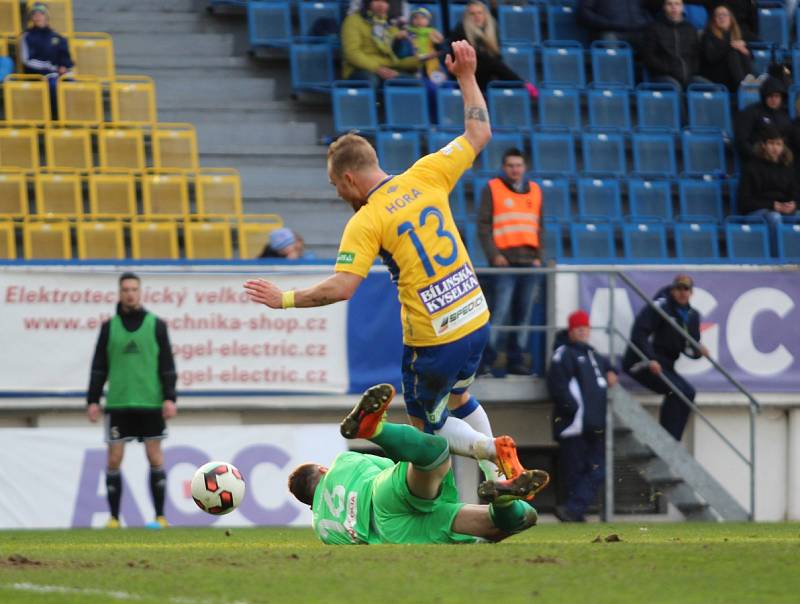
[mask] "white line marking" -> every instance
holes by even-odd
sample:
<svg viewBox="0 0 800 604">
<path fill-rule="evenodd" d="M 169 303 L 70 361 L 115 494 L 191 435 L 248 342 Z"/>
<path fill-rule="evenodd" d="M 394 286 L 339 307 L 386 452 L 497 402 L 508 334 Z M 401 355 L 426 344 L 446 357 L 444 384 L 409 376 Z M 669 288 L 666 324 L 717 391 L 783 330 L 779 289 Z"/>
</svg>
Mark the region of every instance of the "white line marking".
<svg viewBox="0 0 800 604">
<path fill-rule="evenodd" d="M 156 598 L 159 596 L 147 596 L 121 591 L 103 590 L 91 588 L 77 588 L 65 586 L 36 584 L 27 582 L 22 583 L 0 584 L 0 588 L 22 591 L 40 593 L 74 594 L 94 596 L 100 596 L 116 600 L 135 601 L 139 601 L 151 598 Z M 221 604 L 218 602 L 214 602 L 207 600 L 198 600 L 194 598 L 182 597 L 171 597 L 163 601 L 175 604 Z M 246 601 L 238 600 L 226 604 L 248 604 Z"/>
</svg>

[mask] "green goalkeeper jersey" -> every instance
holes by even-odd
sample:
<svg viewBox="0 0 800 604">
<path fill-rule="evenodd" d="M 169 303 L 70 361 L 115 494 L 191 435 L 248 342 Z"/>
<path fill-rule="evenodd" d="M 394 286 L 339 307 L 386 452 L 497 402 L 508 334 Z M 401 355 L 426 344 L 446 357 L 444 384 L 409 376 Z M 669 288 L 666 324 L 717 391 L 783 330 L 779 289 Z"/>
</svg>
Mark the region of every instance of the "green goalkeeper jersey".
<svg viewBox="0 0 800 604">
<path fill-rule="evenodd" d="M 343 544 L 374 543 L 378 541 L 377 537 L 371 534 L 371 510 L 373 481 L 382 471 L 395 465 L 391 460 L 381 457 L 353 452 L 346 452 L 337 456 L 329 469 L 317 486 L 313 501 L 312 510 L 313 515 L 312 524 L 315 531 L 325 544 Z"/>
</svg>

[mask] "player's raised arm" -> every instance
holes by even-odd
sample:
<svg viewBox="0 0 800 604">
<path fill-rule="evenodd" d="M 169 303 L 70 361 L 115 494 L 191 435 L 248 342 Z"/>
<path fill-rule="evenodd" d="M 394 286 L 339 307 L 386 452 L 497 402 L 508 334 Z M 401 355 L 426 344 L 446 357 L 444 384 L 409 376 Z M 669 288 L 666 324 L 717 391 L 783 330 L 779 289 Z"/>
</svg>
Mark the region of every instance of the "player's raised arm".
<svg viewBox="0 0 800 604">
<path fill-rule="evenodd" d="M 486 102 L 474 76 L 477 62 L 475 51 L 467 41 L 457 41 L 452 43 L 452 55 L 447 55 L 445 61 L 447 67 L 450 72 L 457 80 L 462 93 L 465 118 L 465 136 L 477 155 L 491 139 L 491 127 Z"/>
</svg>

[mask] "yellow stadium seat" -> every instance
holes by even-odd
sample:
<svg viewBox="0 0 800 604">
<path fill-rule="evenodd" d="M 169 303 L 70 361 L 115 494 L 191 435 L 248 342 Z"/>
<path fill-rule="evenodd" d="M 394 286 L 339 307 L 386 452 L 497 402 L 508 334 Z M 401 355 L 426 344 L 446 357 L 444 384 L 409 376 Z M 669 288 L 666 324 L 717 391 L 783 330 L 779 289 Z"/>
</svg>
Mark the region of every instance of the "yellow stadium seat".
<svg viewBox="0 0 800 604">
<path fill-rule="evenodd" d="M 0 0 L 0 34 L 17 36 L 22 31 L 20 15 L 20 4 L 18 0 Z"/>
<path fill-rule="evenodd" d="M 62 78 L 57 85 L 58 107 L 59 121 L 63 124 L 72 124 L 95 125 L 104 120 L 101 82 L 97 78 L 81 77 L 76 76 L 68 78 Z"/>
<path fill-rule="evenodd" d="M 23 217 L 28 214 L 28 185 L 26 177 L 24 173 L 20 171 L 7 170 L 0 170 L 0 217 L 13 218 Z"/>
<path fill-rule="evenodd" d="M 195 186 L 198 214 L 215 214 L 238 215 L 242 213 L 241 190 L 240 177 L 237 170 L 230 168 L 204 168 L 196 178 Z"/>
<path fill-rule="evenodd" d="M 70 40 L 70 46 L 72 58 L 75 65 L 74 72 L 80 76 L 89 76 L 98 78 L 104 81 L 109 81 L 115 79 L 115 70 L 113 40 L 109 34 L 105 33 L 85 32 L 87 33 L 75 33 Z"/>
<path fill-rule="evenodd" d="M 89 170 L 93 167 L 91 133 L 89 129 L 83 128 L 67 128 L 50 127 L 45 130 L 45 144 L 48 167 L 52 169 L 71 169 L 85 171 Z"/>
<path fill-rule="evenodd" d="M 101 124 L 98 134 L 99 165 L 103 168 L 121 168 L 141 171 L 145 169 L 145 154 L 144 135 L 142 129 L 122 126 L 114 124 Z"/>
<path fill-rule="evenodd" d="M 45 3 L 48 8 L 50 27 L 58 33 L 67 36 L 72 34 L 74 29 L 73 22 L 72 0 L 47 0 Z M 28 0 L 26 3 L 26 12 L 29 11 L 33 4 L 40 0 Z"/>
<path fill-rule="evenodd" d="M 2 36 L 6 32 L 0 31 L 0 57 L 5 57 L 9 56 L 8 39 Z M 2 0 L 0 0 L 0 30 L 2 29 L 2 13 L 3 7 Z"/>
<path fill-rule="evenodd" d="M 183 217 L 189 213 L 188 185 L 186 176 L 180 173 L 173 172 L 151 171 L 142 176 L 143 206 L 145 214 L 155 216 L 159 215 L 164 216 Z"/>
<path fill-rule="evenodd" d="M 28 171 L 38 171 L 40 163 L 38 137 L 38 132 L 35 127 L 19 125 L 21 126 L 0 127 L 0 168 L 17 168 Z"/>
<path fill-rule="evenodd" d="M 239 257 L 242 259 L 252 259 L 257 258 L 267 243 L 269 235 L 273 230 L 283 226 L 283 221 L 279 216 L 274 214 L 258 215 L 250 215 L 246 214 L 241 217 L 238 226 L 238 237 Z"/>
<path fill-rule="evenodd" d="M 35 202 L 37 214 L 44 215 L 61 215 L 73 217 L 83 214 L 82 191 L 82 184 L 80 175 L 75 172 L 42 172 L 35 177 Z"/>
<path fill-rule="evenodd" d="M 0 259 L 11 260 L 16 259 L 16 239 L 14 223 L 10 220 L 6 220 L 0 219 Z"/>
<path fill-rule="evenodd" d="M 123 231 L 123 224 L 120 220 L 95 221 L 79 221 L 76 226 L 78 255 L 79 259 L 124 259 L 125 255 Z"/>
<path fill-rule="evenodd" d="M 158 123 L 152 132 L 152 150 L 154 167 L 160 169 L 173 169 L 197 171 L 198 167 L 198 156 L 195 129 L 192 124 L 184 123 Z"/>
<path fill-rule="evenodd" d="M 24 256 L 25 260 L 36 259 L 71 259 L 72 255 L 70 232 L 70 226 L 67 220 L 37 220 L 29 219 L 23 225 L 23 242 Z"/>
<path fill-rule="evenodd" d="M 177 223 L 171 220 L 152 220 L 145 216 L 135 218 L 131 225 L 131 238 L 132 258 L 137 259 L 178 259 L 178 248 Z"/>
<path fill-rule="evenodd" d="M 112 121 L 120 123 L 129 123 L 147 125 L 157 122 L 156 95 L 153 79 L 147 76 L 121 75 L 110 83 L 111 117 Z"/>
<path fill-rule="evenodd" d="M 220 259 L 229 260 L 233 258 L 230 225 L 226 220 L 211 221 L 205 220 L 187 222 L 184 226 L 184 232 L 186 255 L 188 259 Z"/>
<path fill-rule="evenodd" d="M 51 116 L 49 86 L 45 78 L 39 75 L 17 74 L 9 74 L 3 82 L 3 89 L 6 120 L 10 122 L 48 123 Z"/>
<path fill-rule="evenodd" d="M 136 214 L 136 198 L 135 177 L 131 172 L 109 171 L 99 171 L 89 175 L 88 181 L 90 213 L 94 215 L 129 217 Z"/>
</svg>

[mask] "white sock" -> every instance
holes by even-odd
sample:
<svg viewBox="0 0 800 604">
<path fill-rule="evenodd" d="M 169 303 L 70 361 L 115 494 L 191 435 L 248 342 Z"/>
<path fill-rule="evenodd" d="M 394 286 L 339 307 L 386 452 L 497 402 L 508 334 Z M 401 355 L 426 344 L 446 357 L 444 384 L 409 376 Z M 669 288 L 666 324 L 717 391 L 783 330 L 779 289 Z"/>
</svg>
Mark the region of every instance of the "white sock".
<svg viewBox="0 0 800 604">
<path fill-rule="evenodd" d="M 437 430 L 436 434 L 444 437 L 448 442 L 451 453 L 480 460 L 495 459 L 496 455 L 493 438 L 474 430 L 467 422 L 450 415 L 447 419 L 441 429 Z"/>
<path fill-rule="evenodd" d="M 489 419 L 482 405 L 478 404 L 478 406 L 468 415 L 460 419 L 468 424 L 475 430 L 486 436 L 493 438 L 493 433 Z M 478 464 L 486 480 L 496 480 L 499 474 L 497 466 L 491 460 L 496 457 L 493 455 L 486 459 L 478 459 Z"/>
</svg>

